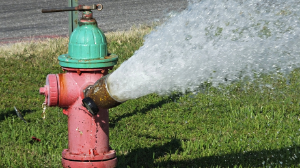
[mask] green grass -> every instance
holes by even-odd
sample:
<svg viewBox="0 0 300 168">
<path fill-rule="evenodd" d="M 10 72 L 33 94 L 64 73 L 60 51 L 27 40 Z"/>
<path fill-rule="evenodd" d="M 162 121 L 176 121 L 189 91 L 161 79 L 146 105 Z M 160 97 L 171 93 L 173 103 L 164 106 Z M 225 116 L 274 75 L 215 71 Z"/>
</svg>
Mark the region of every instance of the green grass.
<svg viewBox="0 0 300 168">
<path fill-rule="evenodd" d="M 123 104 L 110 110 L 110 146 L 117 151 L 118 167 L 240 167 L 300 167 L 300 100 L 300 70 L 295 70 L 286 78 L 275 78 L 265 75 L 262 80 L 249 83 L 237 83 L 218 89 L 209 86 L 209 84 L 202 85 L 201 89 L 198 94 L 189 93 L 185 94 L 175 93 L 171 95 L 162 97 L 153 94 L 134 100 L 130 100 Z M 0 167 L 61 167 L 61 151 L 67 147 L 67 118 L 58 107 L 47 108 L 45 121 L 41 118 L 43 97 L 37 90 L 44 85 L 47 74 L 62 73 L 57 61 L 57 56 L 67 52 L 67 39 L 54 39 L 46 42 L 32 43 L 25 43 L 19 46 L 0 47 L 0 130 Z M 145 27 L 128 32 L 107 34 L 109 51 L 120 56 L 120 60 L 116 68 L 125 60 L 129 58 L 143 43 L 143 36 L 152 29 Z M 14 110 L 14 105 L 20 110 L 28 124 L 18 118 Z M 41 142 L 32 141 L 32 136 L 39 138 Z"/>
</svg>

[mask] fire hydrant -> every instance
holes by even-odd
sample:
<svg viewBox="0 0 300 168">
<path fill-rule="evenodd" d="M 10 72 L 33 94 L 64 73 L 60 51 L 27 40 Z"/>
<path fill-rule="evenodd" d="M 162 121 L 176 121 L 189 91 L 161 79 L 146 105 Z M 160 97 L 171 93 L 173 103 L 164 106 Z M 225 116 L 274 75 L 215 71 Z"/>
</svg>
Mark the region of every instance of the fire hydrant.
<svg viewBox="0 0 300 168">
<path fill-rule="evenodd" d="M 65 73 L 57 74 L 49 74 L 46 79 L 46 85 L 40 88 L 40 94 L 45 95 L 45 104 L 48 106 L 58 106 L 63 108 L 63 114 L 68 115 L 68 149 L 64 149 L 62 153 L 62 163 L 63 167 L 79 168 L 90 167 L 106 168 L 115 167 L 117 163 L 116 152 L 109 147 L 109 122 L 108 109 L 99 107 L 93 114 L 83 106 L 82 100 L 85 95 L 84 91 L 88 86 L 92 85 L 100 78 L 107 74 L 109 70 L 117 63 L 118 57 L 117 55 L 107 53 L 107 44 L 105 36 L 102 31 L 98 28 L 96 20 L 93 18 L 91 10 L 96 9 L 101 10 L 103 6 L 99 4 L 90 6 L 80 5 L 74 8 L 48 9 L 42 9 L 43 13 L 51 12 L 70 11 L 76 10 L 83 11 L 82 17 L 79 22 L 79 27 L 77 27 L 71 35 L 69 41 L 68 54 L 61 55 L 57 58 Z"/>
</svg>

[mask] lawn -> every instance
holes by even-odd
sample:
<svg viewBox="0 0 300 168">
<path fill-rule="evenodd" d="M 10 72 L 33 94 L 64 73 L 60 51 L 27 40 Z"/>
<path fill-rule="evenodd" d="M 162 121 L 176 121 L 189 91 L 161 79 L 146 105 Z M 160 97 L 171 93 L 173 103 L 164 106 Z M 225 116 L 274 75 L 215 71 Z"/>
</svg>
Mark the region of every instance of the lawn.
<svg viewBox="0 0 300 168">
<path fill-rule="evenodd" d="M 295 70 L 287 76 L 283 77 L 278 76 L 262 75 L 262 79 L 253 81 L 239 81 L 227 86 L 211 87 L 208 82 L 201 85 L 198 93 L 189 93 L 183 94 L 175 92 L 171 95 L 161 97 L 153 94 L 134 100 L 130 100 L 117 107 L 110 109 L 110 145 L 117 153 L 118 167 L 208 167 L 300 167 L 300 74 L 300 70 Z M 47 107 L 46 112 L 46 120 L 41 119 L 43 96 L 39 94 L 39 87 L 44 86 L 47 74 L 63 73 L 57 61 L 58 56 L 67 52 L 68 39 L 60 38 L 45 41 L 21 43 L 12 46 L 0 47 L 0 139 L 0 167 L 61 167 L 61 151 L 67 147 L 67 118 L 58 107 Z M 134 53 L 143 43 L 143 36 L 150 32 L 152 28 L 144 26 L 127 32 L 107 33 L 108 48 L 109 52 L 117 54 L 120 59 L 114 70 Z M 15 113 L 14 106 L 21 112 L 27 122 L 23 122 Z M 32 136 L 41 140 L 40 142 L 33 140 Z"/>
</svg>

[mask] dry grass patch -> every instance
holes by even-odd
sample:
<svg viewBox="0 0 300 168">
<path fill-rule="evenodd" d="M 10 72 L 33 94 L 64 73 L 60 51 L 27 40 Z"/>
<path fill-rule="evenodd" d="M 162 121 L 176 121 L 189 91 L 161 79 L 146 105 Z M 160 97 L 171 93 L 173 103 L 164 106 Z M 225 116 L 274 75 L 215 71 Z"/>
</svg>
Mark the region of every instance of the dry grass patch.
<svg viewBox="0 0 300 168">
<path fill-rule="evenodd" d="M 62 54 L 67 53 L 68 44 L 69 38 L 67 37 L 62 37 L 60 38 L 49 38 L 37 41 L 36 40 L 19 42 L 13 44 L 9 44 L 0 46 L 0 58 L 18 58 L 19 55 L 26 56 L 24 57 L 29 57 L 33 55 L 35 55 L 39 57 L 48 57 L 55 53 L 57 57 L 57 53 L 61 53 Z M 124 43 L 125 42 L 129 42 L 133 39 L 138 39 L 145 36 L 147 34 L 152 30 L 153 30 L 153 26 L 134 26 L 129 30 L 125 31 L 111 32 L 105 33 L 107 40 L 108 43 L 112 42 L 116 42 L 120 44 Z M 112 52 L 114 51 L 109 51 Z"/>
<path fill-rule="evenodd" d="M 17 42 L 17 43 L 0 46 L 0 57 L 5 58 L 17 58 L 21 55 L 25 57 L 29 57 L 30 56 L 35 55 L 39 57 L 47 57 L 52 54 L 59 52 L 67 52 L 67 50 L 68 38 L 62 37 L 63 38 L 58 38 L 50 39 L 50 38 L 42 40 L 36 41 L 31 41 Z"/>
<path fill-rule="evenodd" d="M 129 29 L 131 30 L 123 31 L 111 32 L 105 33 L 107 40 L 108 43 L 114 41 L 119 42 L 117 43 L 121 44 L 125 42 L 131 42 L 130 39 L 137 39 L 142 37 L 142 38 L 146 35 L 153 30 L 155 25 L 151 26 L 139 25 L 141 26 L 134 26 Z"/>
<path fill-rule="evenodd" d="M 68 47 L 69 37 L 61 37 L 59 38 L 50 38 L 37 41 L 37 40 L 19 42 L 12 44 L 0 46 L 0 58 L 8 59 L 13 60 L 22 60 L 22 62 L 30 62 L 32 67 L 39 67 L 43 64 L 47 64 L 48 66 L 55 67 L 59 64 L 57 57 L 60 55 L 68 53 Z M 143 41 L 144 36 L 151 32 L 153 29 L 154 25 L 152 26 L 134 26 L 129 30 L 125 31 L 111 32 L 105 33 L 108 45 L 108 52 L 116 54 L 119 56 L 119 60 L 117 64 L 114 69 L 118 68 L 122 62 L 132 56 L 135 51 L 143 44 L 144 40 Z M 23 67 L 23 64 L 20 66 Z"/>
</svg>

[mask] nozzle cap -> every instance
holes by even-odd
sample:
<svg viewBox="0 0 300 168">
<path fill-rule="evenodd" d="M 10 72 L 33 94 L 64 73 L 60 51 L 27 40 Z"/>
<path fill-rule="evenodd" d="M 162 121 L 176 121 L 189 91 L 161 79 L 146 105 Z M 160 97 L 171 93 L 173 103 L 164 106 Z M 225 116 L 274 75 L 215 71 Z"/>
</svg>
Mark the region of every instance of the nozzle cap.
<svg viewBox="0 0 300 168">
<path fill-rule="evenodd" d="M 84 106 L 92 115 L 96 115 L 99 111 L 99 109 L 95 102 L 89 97 L 87 97 L 83 99 L 82 102 Z"/>
</svg>

